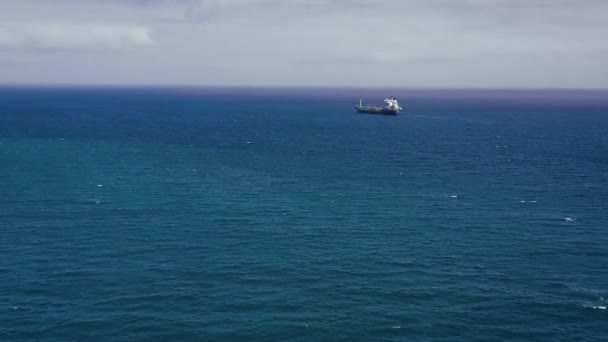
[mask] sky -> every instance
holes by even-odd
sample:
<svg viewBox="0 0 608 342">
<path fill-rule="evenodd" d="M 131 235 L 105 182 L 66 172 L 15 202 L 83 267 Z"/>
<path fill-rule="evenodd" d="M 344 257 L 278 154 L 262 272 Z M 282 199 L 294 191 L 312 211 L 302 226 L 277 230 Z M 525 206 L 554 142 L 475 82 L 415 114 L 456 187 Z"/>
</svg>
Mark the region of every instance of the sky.
<svg viewBox="0 0 608 342">
<path fill-rule="evenodd" d="M 0 0 L 0 84 L 208 85 L 233 86 L 322 86 L 468 88 L 608 88 L 608 1 L 604 0 Z"/>
</svg>

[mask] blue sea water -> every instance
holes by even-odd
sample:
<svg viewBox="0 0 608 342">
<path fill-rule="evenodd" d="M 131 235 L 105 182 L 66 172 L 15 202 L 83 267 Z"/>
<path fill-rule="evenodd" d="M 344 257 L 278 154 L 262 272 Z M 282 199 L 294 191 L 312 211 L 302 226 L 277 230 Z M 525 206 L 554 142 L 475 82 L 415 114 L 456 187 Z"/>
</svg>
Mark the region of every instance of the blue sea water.
<svg viewBox="0 0 608 342">
<path fill-rule="evenodd" d="M 472 340 L 601 341 L 608 337 L 608 91 L 534 91 L 176 88 L 3 88 L 0 92 L 0 341 L 130 340 L 283 340 L 306 341 Z M 397 117 L 354 114 L 354 105 L 362 98 L 373 103 L 394 94 L 407 108 Z"/>
</svg>

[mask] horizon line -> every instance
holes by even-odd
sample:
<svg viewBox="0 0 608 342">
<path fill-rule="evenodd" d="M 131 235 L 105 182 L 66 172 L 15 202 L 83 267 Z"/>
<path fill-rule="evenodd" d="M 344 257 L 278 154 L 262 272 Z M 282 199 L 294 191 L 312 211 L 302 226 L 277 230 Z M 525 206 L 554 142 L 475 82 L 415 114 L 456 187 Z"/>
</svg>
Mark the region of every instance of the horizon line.
<svg viewBox="0 0 608 342">
<path fill-rule="evenodd" d="M 337 89 L 394 90 L 448 90 L 477 91 L 483 90 L 492 91 L 608 91 L 608 87 L 551 87 L 529 86 L 507 87 L 497 87 L 491 86 L 487 87 L 471 86 L 448 86 L 444 87 L 436 86 L 376 86 L 342 85 L 283 85 L 279 84 L 273 85 L 247 84 L 197 84 L 193 83 L 173 84 L 145 84 L 131 83 L 127 84 L 113 83 L 27 83 L 0 83 L 0 88 L 66 88 L 170 88 L 186 88 L 193 89 L 197 88 L 218 89 L 278 89 L 282 88 L 287 89 Z"/>
</svg>

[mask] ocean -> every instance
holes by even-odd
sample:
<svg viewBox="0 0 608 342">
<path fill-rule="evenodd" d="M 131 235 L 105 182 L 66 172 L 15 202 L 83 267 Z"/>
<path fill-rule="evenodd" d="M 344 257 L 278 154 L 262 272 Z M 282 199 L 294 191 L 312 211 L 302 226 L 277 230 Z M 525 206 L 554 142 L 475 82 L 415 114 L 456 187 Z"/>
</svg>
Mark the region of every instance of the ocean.
<svg viewBox="0 0 608 342">
<path fill-rule="evenodd" d="M 606 341 L 608 335 L 608 90 L 440 90 L 392 89 L 85 87 L 3 87 L 0 93 L 0 341 L 138 340 L 291 341 L 522 341 Z M 406 108 L 399 116 L 357 115 L 353 108 L 359 101 L 380 103 L 386 96 L 396 96 Z"/>
</svg>

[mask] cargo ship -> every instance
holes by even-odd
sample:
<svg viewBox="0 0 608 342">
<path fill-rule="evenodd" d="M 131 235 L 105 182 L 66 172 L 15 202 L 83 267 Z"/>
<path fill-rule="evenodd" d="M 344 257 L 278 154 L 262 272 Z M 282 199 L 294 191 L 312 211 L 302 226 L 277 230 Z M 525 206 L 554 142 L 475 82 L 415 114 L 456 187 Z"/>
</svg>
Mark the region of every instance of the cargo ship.
<svg viewBox="0 0 608 342">
<path fill-rule="evenodd" d="M 396 115 L 403 109 L 399 105 L 398 101 L 395 97 L 391 97 L 384 99 L 385 106 L 363 105 L 361 99 L 359 105 L 355 107 L 358 113 L 375 114 L 392 115 Z"/>
</svg>

